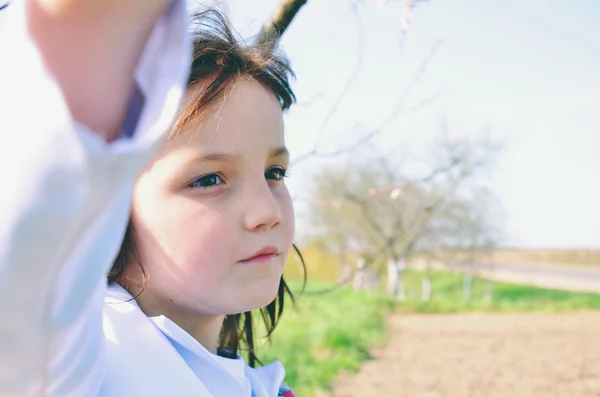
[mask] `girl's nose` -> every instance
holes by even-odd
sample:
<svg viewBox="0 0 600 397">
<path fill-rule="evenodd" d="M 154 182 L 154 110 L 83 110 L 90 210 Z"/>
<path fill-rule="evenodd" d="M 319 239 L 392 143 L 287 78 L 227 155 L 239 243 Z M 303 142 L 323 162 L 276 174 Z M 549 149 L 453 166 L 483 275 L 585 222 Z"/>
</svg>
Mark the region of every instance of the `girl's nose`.
<svg viewBox="0 0 600 397">
<path fill-rule="evenodd" d="M 246 229 L 252 231 L 263 229 L 268 230 L 278 226 L 282 221 L 282 217 L 279 205 L 268 185 L 264 184 L 259 188 L 253 189 L 253 191 L 248 194 L 246 199 L 245 225 Z"/>
</svg>

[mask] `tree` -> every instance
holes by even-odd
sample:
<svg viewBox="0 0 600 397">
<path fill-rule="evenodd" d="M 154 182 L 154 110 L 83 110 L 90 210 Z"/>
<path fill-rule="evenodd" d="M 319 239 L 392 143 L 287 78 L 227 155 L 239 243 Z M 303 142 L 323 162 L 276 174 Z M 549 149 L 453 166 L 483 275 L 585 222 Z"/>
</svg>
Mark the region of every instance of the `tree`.
<svg viewBox="0 0 600 397">
<path fill-rule="evenodd" d="M 370 157 L 360 162 L 352 161 L 341 167 L 333 167 L 319 174 L 317 178 L 311 212 L 314 234 L 329 251 L 343 255 L 350 251 L 365 259 L 365 267 L 382 274 L 386 266 L 390 282 L 387 289 L 396 296 L 403 296 L 402 279 L 404 264 L 416 250 L 438 250 L 450 247 L 463 247 L 466 241 L 477 247 L 487 244 L 487 240 L 482 236 L 490 236 L 485 216 L 487 209 L 471 195 L 465 194 L 481 172 L 490 164 L 495 148 L 487 142 L 442 140 L 436 145 L 428 173 L 424 176 L 418 177 L 411 175 L 386 157 Z"/>
</svg>

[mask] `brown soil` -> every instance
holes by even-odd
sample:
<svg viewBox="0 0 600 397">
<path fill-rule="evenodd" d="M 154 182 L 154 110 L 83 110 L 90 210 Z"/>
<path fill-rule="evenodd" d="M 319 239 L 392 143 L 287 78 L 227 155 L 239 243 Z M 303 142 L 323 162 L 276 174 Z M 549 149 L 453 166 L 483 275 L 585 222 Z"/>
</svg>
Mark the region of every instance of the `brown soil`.
<svg viewBox="0 0 600 397">
<path fill-rule="evenodd" d="M 334 388 L 331 397 L 405 397 L 510 397 L 600 397 L 600 313 L 581 312 L 565 314 L 471 314 L 449 315 L 396 315 L 390 318 L 391 337 L 386 348 L 373 352 L 374 359 L 364 364 L 358 374 L 343 377 Z"/>
</svg>

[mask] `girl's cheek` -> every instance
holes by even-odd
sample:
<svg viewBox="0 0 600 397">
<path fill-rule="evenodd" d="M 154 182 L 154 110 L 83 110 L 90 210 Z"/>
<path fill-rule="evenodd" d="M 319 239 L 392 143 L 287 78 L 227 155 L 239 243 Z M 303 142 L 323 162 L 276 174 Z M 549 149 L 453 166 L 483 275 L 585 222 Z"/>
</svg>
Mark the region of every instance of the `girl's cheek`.
<svg viewBox="0 0 600 397">
<path fill-rule="evenodd" d="M 286 225 L 286 233 L 291 246 L 295 237 L 295 215 L 294 208 L 291 197 L 287 205 L 285 217 Z"/>
</svg>

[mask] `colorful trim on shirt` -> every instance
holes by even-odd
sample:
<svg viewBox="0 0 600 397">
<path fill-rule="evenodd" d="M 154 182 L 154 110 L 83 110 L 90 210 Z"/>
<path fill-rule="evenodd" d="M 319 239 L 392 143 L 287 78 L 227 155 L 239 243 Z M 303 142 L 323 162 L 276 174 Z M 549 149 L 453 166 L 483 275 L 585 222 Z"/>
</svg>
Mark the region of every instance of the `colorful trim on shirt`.
<svg viewBox="0 0 600 397">
<path fill-rule="evenodd" d="M 295 395 L 291 389 L 288 386 L 282 385 L 279 389 L 278 397 L 295 397 Z"/>
</svg>

